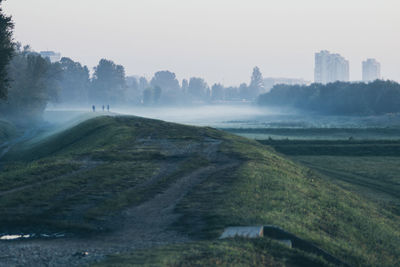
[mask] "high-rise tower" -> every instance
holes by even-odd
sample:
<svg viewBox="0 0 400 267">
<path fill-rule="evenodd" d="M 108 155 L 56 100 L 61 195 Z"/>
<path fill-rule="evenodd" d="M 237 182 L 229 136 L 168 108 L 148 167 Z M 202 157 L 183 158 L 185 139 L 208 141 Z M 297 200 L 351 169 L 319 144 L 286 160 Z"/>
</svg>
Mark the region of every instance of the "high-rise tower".
<svg viewBox="0 0 400 267">
<path fill-rule="evenodd" d="M 345 59 L 345 58 L 338 54 L 332 54 L 328 51 L 324 50 L 315 54 L 315 59 L 314 80 L 315 82 L 325 84 L 338 81 L 349 81 L 349 61 Z"/>
<path fill-rule="evenodd" d="M 381 79 L 381 66 L 379 62 L 376 60 L 371 58 L 364 61 L 362 63 L 362 71 L 363 81 L 366 82 L 375 81 L 373 80 Z"/>
</svg>

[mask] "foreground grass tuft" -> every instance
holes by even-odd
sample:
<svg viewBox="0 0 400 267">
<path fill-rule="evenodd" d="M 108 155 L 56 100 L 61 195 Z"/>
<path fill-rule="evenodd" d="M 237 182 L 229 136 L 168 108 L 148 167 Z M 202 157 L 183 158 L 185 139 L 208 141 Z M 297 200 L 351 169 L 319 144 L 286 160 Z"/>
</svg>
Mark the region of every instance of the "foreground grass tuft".
<svg viewBox="0 0 400 267">
<path fill-rule="evenodd" d="M 309 267 L 316 266 L 332 266 L 322 259 L 313 255 L 307 254 L 297 250 L 290 249 L 274 241 L 266 239 L 250 240 L 236 239 L 225 241 L 206 241 L 187 244 L 162 247 L 150 250 L 141 250 L 128 254 L 109 257 L 106 261 L 93 265 L 98 267 L 105 266 L 305 266 Z"/>
</svg>

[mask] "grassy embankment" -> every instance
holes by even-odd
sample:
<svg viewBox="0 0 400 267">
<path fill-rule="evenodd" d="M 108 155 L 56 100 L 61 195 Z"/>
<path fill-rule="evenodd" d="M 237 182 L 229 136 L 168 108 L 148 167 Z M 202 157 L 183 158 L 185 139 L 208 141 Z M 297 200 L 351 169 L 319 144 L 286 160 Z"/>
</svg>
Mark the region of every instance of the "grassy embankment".
<svg viewBox="0 0 400 267">
<path fill-rule="evenodd" d="M 9 122 L 3 121 L 0 120 L 0 147 L 4 142 L 8 141 L 13 138 L 17 135 L 17 129 L 11 124 Z"/>
<path fill-rule="evenodd" d="M 98 230 L 108 223 L 111 218 L 124 208 L 142 203 L 164 189 L 178 177 L 211 163 L 199 149 L 185 151 L 185 147 L 201 147 L 211 139 L 221 141 L 218 152 L 221 158 L 228 157 L 238 164 L 230 169 L 215 173 L 207 177 L 178 203 L 176 211 L 184 216 L 171 228 L 188 234 L 194 239 L 200 241 L 186 245 L 173 245 L 110 258 L 113 264 L 127 265 L 133 263 L 162 265 L 231 264 L 255 265 L 263 263 L 297 265 L 323 264 L 323 260 L 301 252 L 282 247 L 267 239 L 250 241 L 246 240 L 214 241 L 227 226 L 274 224 L 317 245 L 337 257 L 355 266 L 396 266 L 400 252 L 399 214 L 367 197 L 335 184 L 322 175 L 275 153 L 272 149 L 257 142 L 208 128 L 192 127 L 132 117 L 103 117 L 90 120 L 30 148 L 17 147 L 7 155 L 7 171 L 0 174 L 0 188 L 8 190 L 22 185 L 22 177 L 30 177 L 26 184 L 31 184 L 36 178 L 41 179 L 53 169 L 65 174 L 75 169 L 74 174 L 38 187 L 31 187 L 0 197 L 1 226 L 5 227 L 17 221 L 24 227 L 34 222 L 64 230 L 83 229 Z M 159 176 L 156 182 L 145 188 L 136 186 L 144 181 Z M 168 173 L 162 167 L 165 162 L 177 166 Z M 171 153 L 181 147 L 186 153 Z M 15 177 L 21 177 L 20 181 L 12 186 Z M 62 164 L 62 169 L 55 164 Z"/>
<path fill-rule="evenodd" d="M 114 227 L 110 225 L 106 225 L 110 218 L 125 207 L 140 203 L 158 193 L 176 178 L 207 164 L 207 160 L 197 153 L 192 153 L 182 157 L 171 151 L 195 142 L 199 143 L 207 134 L 212 135 L 216 130 L 200 129 L 138 118 L 120 117 L 102 117 L 90 120 L 29 147 L 25 144 L 13 148 L 5 157 L 4 168 L 0 176 L 0 210 L 3 215 L 0 219 L 0 225 L 3 231 L 16 227 L 33 231 L 45 231 L 49 229 L 85 232 Z M 136 186 L 156 176 L 161 176 L 146 188 L 137 189 Z M 160 168 L 166 163 L 174 165 L 171 171 L 163 171 L 164 176 L 160 174 Z M 164 140 L 168 140 L 172 149 L 163 146 Z M 32 229 L 32 225 L 41 225 L 44 229 Z M 16 192 L 7 193 L 8 189 Z M 21 186 L 29 187 L 19 190 Z"/>
<path fill-rule="evenodd" d="M 190 231 L 195 236 L 217 236 L 221 227 L 229 225 L 252 225 L 262 222 L 281 226 L 285 229 L 296 234 L 305 239 L 313 242 L 333 254 L 353 265 L 363 266 L 374 265 L 396 265 L 400 251 L 395 244 L 399 244 L 399 215 L 388 208 L 384 208 L 370 199 L 337 186 L 318 173 L 283 158 L 263 147 L 236 140 L 225 144 L 224 149 L 230 154 L 235 154 L 244 160 L 244 164 L 229 173 L 222 173 L 216 178 L 211 178 L 200 186 L 181 203 L 177 210 L 187 215 L 181 224 L 186 224 L 186 230 Z"/>
<path fill-rule="evenodd" d="M 328 180 L 338 184 L 342 187 L 368 198 L 397 215 L 400 215 L 400 141 L 396 140 L 332 141 L 303 141 L 263 140 L 262 143 L 272 146 L 278 151 L 289 156 L 293 159 L 317 171 Z"/>
</svg>

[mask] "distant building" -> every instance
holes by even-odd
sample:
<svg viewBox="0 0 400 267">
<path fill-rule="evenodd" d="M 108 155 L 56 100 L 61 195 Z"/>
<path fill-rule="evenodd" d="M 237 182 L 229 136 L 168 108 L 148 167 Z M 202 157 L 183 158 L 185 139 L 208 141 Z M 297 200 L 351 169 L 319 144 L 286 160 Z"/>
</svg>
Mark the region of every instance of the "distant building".
<svg viewBox="0 0 400 267">
<path fill-rule="evenodd" d="M 59 62 L 61 59 L 61 54 L 59 53 L 57 53 L 53 51 L 41 51 L 40 54 L 43 58 L 48 58 L 52 63 Z"/>
<path fill-rule="evenodd" d="M 264 79 L 264 87 L 266 91 L 268 91 L 278 84 L 293 85 L 306 85 L 310 84 L 310 82 L 303 80 L 305 79 L 287 78 L 275 78 L 269 77 Z"/>
<path fill-rule="evenodd" d="M 325 84 L 334 82 L 339 81 L 345 81 L 345 82 L 349 81 L 349 61 L 347 60 L 339 54 L 333 54 L 325 50 L 315 54 L 315 59 L 314 80 L 315 82 Z"/>
<path fill-rule="evenodd" d="M 364 61 L 362 63 L 362 71 L 363 81 L 366 82 L 375 81 L 373 80 L 381 79 L 381 66 L 379 62 L 376 60 L 371 58 Z"/>
</svg>

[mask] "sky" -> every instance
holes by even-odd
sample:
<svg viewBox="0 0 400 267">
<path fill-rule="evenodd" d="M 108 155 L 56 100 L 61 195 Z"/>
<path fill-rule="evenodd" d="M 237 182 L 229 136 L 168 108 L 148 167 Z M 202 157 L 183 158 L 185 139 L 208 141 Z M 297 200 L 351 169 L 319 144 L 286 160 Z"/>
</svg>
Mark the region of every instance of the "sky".
<svg viewBox="0 0 400 267">
<path fill-rule="evenodd" d="M 361 80 L 361 62 L 367 58 L 376 58 L 382 65 L 382 74 L 385 79 L 400 80 L 400 0 L 112 0 L 6 0 L 3 4 L 4 11 L 13 17 L 15 24 L 15 40 L 30 45 L 36 51 L 53 50 L 93 68 L 101 58 L 106 58 L 124 66 L 128 75 L 138 75 L 150 78 L 156 71 L 167 70 L 175 72 L 178 78 L 203 77 L 210 83 L 220 82 L 226 85 L 235 85 L 249 81 L 253 66 L 258 66 L 265 77 L 278 77 L 303 78 L 313 82 L 314 53 L 325 49 L 332 52 L 339 53 L 350 61 L 350 80 Z"/>
</svg>

